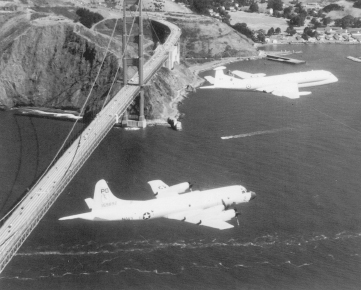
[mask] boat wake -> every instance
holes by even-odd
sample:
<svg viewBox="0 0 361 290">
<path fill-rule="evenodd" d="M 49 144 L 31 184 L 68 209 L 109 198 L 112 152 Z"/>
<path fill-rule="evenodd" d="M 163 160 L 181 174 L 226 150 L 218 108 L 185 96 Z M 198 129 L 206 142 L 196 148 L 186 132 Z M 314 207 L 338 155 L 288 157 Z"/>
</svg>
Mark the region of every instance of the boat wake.
<svg viewBox="0 0 361 290">
<path fill-rule="evenodd" d="M 36 251 L 19 253 L 15 255 L 21 259 L 46 259 L 52 262 L 54 267 L 49 267 L 49 263 L 45 263 L 37 268 L 19 273 L 15 268 L 6 276 L 1 276 L 0 280 L 24 280 L 65 279 L 69 276 L 117 275 L 126 277 L 144 275 L 164 275 L 175 276 L 186 273 L 192 273 L 196 268 L 208 271 L 230 269 L 238 269 L 238 271 L 246 271 L 263 267 L 277 268 L 290 267 L 301 270 L 310 267 L 318 267 L 318 260 L 307 254 L 307 249 L 317 247 L 325 243 L 343 243 L 349 240 L 352 244 L 361 238 L 361 233 L 345 231 L 331 235 L 319 233 L 312 235 L 296 235 L 285 238 L 276 233 L 260 236 L 250 241 L 235 238 L 222 240 L 221 238 L 180 240 L 173 242 L 163 242 L 159 240 L 134 240 L 99 244 L 93 241 L 83 244 L 70 245 L 63 244 L 55 251 L 48 250 L 46 246 L 37 248 Z M 229 259 L 225 262 L 221 260 L 211 260 L 194 258 L 193 252 L 222 251 L 238 253 L 243 257 L 241 264 L 239 259 Z M 155 255 L 161 256 L 165 253 L 174 253 L 174 259 L 178 256 L 183 257 L 178 265 L 170 268 L 166 264 L 143 263 Z M 343 259 L 341 255 L 335 256 L 324 254 L 331 263 L 337 263 Z M 359 257 L 356 251 L 342 253 L 346 256 Z"/>
<path fill-rule="evenodd" d="M 257 135 L 270 134 L 276 133 L 284 131 L 291 131 L 295 129 L 293 128 L 288 127 L 284 128 L 270 130 L 258 131 L 247 133 L 236 135 L 227 136 L 221 137 L 221 139 L 226 140 L 226 139 L 241 138 L 255 136 Z"/>
<path fill-rule="evenodd" d="M 323 234 L 308 236 L 296 236 L 288 238 L 280 238 L 277 234 L 260 236 L 251 241 L 247 241 L 235 239 L 231 239 L 223 241 L 218 241 L 214 239 L 208 241 L 204 240 L 180 240 L 173 242 L 162 242 L 158 240 L 136 240 L 121 242 L 116 242 L 101 244 L 91 241 L 85 244 L 78 244 L 70 246 L 64 244 L 60 245 L 60 249 L 53 251 L 48 251 L 42 246 L 35 251 L 27 252 L 18 252 L 16 256 L 85 256 L 106 255 L 108 259 L 103 259 L 101 265 L 117 259 L 119 257 L 109 257 L 109 255 L 138 252 L 143 253 L 149 253 L 160 250 L 179 249 L 185 249 L 194 250 L 211 248 L 234 247 L 257 247 L 267 249 L 274 247 L 278 247 L 293 246 L 298 247 L 312 244 L 316 244 L 321 241 L 328 240 L 333 242 L 361 238 L 361 233 L 352 233 L 344 231 L 332 236 L 327 236 Z"/>
</svg>

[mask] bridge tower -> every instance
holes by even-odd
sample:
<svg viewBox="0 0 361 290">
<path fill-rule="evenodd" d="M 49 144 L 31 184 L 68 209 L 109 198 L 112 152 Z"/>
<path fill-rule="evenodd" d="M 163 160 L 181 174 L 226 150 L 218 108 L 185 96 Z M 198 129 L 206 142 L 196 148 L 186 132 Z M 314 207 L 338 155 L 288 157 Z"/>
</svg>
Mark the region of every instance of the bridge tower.
<svg viewBox="0 0 361 290">
<path fill-rule="evenodd" d="M 122 38 L 123 66 L 123 82 L 124 86 L 128 84 L 128 78 L 127 73 L 128 63 L 132 64 L 137 63 L 139 80 L 137 85 L 140 87 L 139 96 L 139 117 L 137 122 L 137 126 L 142 128 L 146 128 L 146 120 L 144 114 L 144 74 L 143 70 L 144 62 L 144 40 L 143 27 L 142 4 L 142 0 L 138 0 L 138 9 L 139 13 L 138 15 L 139 23 L 138 46 L 138 59 L 128 59 L 126 56 L 127 36 L 128 38 L 126 23 L 127 25 L 126 16 L 126 4 L 131 3 L 133 4 L 137 1 L 131 0 L 123 0 L 123 33 Z M 123 118 L 122 124 L 125 125 L 134 124 L 134 121 L 129 123 L 127 112 L 125 112 Z"/>
</svg>

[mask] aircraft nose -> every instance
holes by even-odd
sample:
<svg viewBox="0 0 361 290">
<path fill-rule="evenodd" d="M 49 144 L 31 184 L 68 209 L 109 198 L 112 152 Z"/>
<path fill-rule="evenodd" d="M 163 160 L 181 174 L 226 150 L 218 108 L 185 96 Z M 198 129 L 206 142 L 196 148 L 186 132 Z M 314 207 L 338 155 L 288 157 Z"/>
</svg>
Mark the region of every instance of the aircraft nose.
<svg viewBox="0 0 361 290">
<path fill-rule="evenodd" d="M 250 200 L 252 200 L 256 198 L 256 193 L 252 191 L 249 193 L 251 193 L 251 197 Z"/>
</svg>

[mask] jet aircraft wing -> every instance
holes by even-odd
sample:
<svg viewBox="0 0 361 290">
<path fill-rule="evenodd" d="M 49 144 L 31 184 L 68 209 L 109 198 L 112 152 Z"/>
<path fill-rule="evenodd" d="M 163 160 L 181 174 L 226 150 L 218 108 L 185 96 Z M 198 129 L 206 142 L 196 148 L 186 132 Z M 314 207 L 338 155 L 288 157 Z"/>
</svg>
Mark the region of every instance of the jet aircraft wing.
<svg viewBox="0 0 361 290">
<path fill-rule="evenodd" d="M 292 99 L 294 99 L 299 98 L 302 93 L 300 93 L 298 87 L 297 83 L 292 83 L 287 83 L 273 85 L 270 85 L 256 89 L 258 91 L 264 92 L 266 93 L 270 93 L 276 96 L 286 97 Z"/>
</svg>

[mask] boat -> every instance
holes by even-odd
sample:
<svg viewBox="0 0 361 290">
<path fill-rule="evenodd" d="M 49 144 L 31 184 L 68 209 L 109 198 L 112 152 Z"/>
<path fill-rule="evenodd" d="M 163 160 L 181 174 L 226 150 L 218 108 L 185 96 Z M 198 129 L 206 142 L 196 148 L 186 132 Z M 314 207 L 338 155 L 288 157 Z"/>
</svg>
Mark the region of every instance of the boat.
<svg viewBox="0 0 361 290">
<path fill-rule="evenodd" d="M 35 117 L 41 117 L 58 119 L 69 120 L 80 120 L 83 118 L 82 117 L 78 112 L 69 110 L 52 109 L 48 108 L 34 107 L 23 107 L 21 108 L 12 108 L 17 111 L 16 112 L 17 115 L 23 115 Z"/>
<path fill-rule="evenodd" d="M 303 64 L 307 62 L 303 60 L 301 60 L 291 58 L 283 57 L 275 55 L 267 54 L 267 56 L 266 56 L 268 60 L 283 62 L 293 64 Z"/>
<path fill-rule="evenodd" d="M 180 121 L 179 121 L 175 118 L 173 118 L 169 117 L 167 121 L 171 126 L 171 128 L 177 131 L 182 131 L 182 125 Z"/>
<path fill-rule="evenodd" d="M 141 129 L 138 127 L 124 127 L 124 130 L 129 131 L 135 131 Z"/>
<path fill-rule="evenodd" d="M 347 56 L 346 58 L 356 62 L 361 62 L 361 58 L 359 57 Z"/>
</svg>

